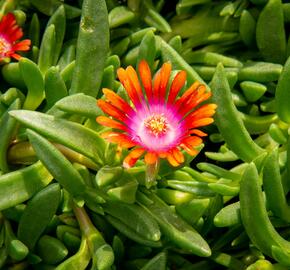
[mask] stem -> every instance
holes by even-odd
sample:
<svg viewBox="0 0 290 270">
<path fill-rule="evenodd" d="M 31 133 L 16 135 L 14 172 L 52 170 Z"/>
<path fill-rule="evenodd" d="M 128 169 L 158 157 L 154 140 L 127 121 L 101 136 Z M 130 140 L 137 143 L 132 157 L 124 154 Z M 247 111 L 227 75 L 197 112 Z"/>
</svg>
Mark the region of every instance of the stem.
<svg viewBox="0 0 290 270">
<path fill-rule="evenodd" d="M 151 164 L 147 164 L 146 166 L 145 181 L 145 185 L 148 189 L 155 185 L 156 185 L 156 179 L 159 171 L 160 161 L 158 158 L 155 163 Z"/>
<path fill-rule="evenodd" d="M 102 246 L 107 243 L 106 242 L 101 234 L 93 224 L 90 219 L 88 215 L 83 207 L 79 207 L 75 204 L 73 204 L 73 210 L 75 215 L 77 219 L 82 233 L 85 238 L 87 239 L 90 252 L 93 257 L 95 253 L 98 248 Z"/>
<path fill-rule="evenodd" d="M 73 210 L 76 217 L 80 226 L 80 228 L 84 235 L 87 237 L 90 233 L 95 232 L 95 229 L 89 217 L 83 207 L 79 207 L 74 204 L 73 206 Z"/>
</svg>

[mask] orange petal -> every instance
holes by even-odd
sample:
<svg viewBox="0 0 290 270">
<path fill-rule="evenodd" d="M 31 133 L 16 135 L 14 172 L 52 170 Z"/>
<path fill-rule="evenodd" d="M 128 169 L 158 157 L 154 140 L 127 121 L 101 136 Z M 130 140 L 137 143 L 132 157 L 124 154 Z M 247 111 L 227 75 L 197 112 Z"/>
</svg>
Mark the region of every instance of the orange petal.
<svg viewBox="0 0 290 270">
<path fill-rule="evenodd" d="M 191 111 L 198 105 L 202 102 L 207 99 L 211 96 L 211 92 L 205 93 L 206 89 L 204 85 L 200 85 L 194 93 L 186 100 L 180 105 L 179 109 L 179 113 L 182 115 L 184 115 Z"/>
<path fill-rule="evenodd" d="M 188 137 L 184 139 L 183 139 L 182 143 L 184 143 L 193 147 L 200 145 L 202 143 L 202 139 L 200 137 L 196 136 L 190 136 Z"/>
<path fill-rule="evenodd" d="M 138 68 L 141 80 L 145 90 L 148 101 L 150 102 L 152 98 L 153 93 L 152 92 L 152 78 L 150 68 L 146 61 L 145 60 L 141 60 L 143 61 L 140 61 Z"/>
<path fill-rule="evenodd" d="M 155 164 L 158 159 L 158 155 L 154 152 L 147 152 L 144 158 L 145 163 L 148 164 Z"/>
<path fill-rule="evenodd" d="M 117 71 L 117 75 L 120 81 L 124 87 L 130 98 L 134 104 L 139 104 L 140 102 L 138 95 L 135 90 L 133 86 L 128 77 L 127 71 L 126 70 L 122 68 L 118 68 Z"/>
<path fill-rule="evenodd" d="M 96 121 L 100 124 L 104 126 L 116 129 L 118 129 L 126 131 L 127 129 L 127 127 L 119 122 L 108 117 L 104 116 L 100 116 L 96 118 Z"/>
<path fill-rule="evenodd" d="M 213 120 L 207 124 L 199 125 L 201 126 L 195 126 L 197 125 L 196 122 L 202 120 L 200 119 L 210 118 L 214 119 L 211 117 L 214 113 L 214 111 L 210 111 L 212 112 L 208 112 L 208 114 L 204 113 L 203 115 L 199 115 L 194 117 L 190 117 L 186 119 L 186 124 L 188 129 L 190 129 L 194 128 L 199 127 L 210 124 L 214 121 Z"/>
<path fill-rule="evenodd" d="M 167 156 L 167 152 L 159 152 L 158 155 L 160 158 L 166 158 Z"/>
<path fill-rule="evenodd" d="M 23 40 L 13 45 L 13 50 L 16 51 L 26 51 L 30 49 L 31 41 L 27 39 L 25 40 Z"/>
<path fill-rule="evenodd" d="M 141 88 L 137 74 L 135 70 L 132 66 L 129 66 L 126 68 L 127 76 L 132 84 L 140 99 L 143 97 L 142 88 Z"/>
<path fill-rule="evenodd" d="M 192 101 L 191 102 L 191 106 L 194 107 L 198 106 L 199 104 L 208 99 L 212 96 L 212 93 L 210 92 L 205 92 L 207 93 L 198 94 L 198 97 L 194 99 L 196 100 Z"/>
<path fill-rule="evenodd" d="M 173 148 L 172 151 L 172 153 L 174 157 L 179 163 L 183 163 L 184 161 L 184 156 L 182 152 L 177 148 Z"/>
<path fill-rule="evenodd" d="M 119 80 L 123 85 L 123 83 L 127 78 L 127 74 L 125 70 L 126 69 L 120 68 L 117 69 L 117 75 Z"/>
<path fill-rule="evenodd" d="M 108 142 L 115 143 L 124 148 L 130 148 L 136 145 L 136 143 L 131 140 L 127 135 L 121 133 L 110 131 L 109 132 L 105 132 L 101 134 L 101 137 L 107 140 Z"/>
<path fill-rule="evenodd" d="M 135 107 L 139 104 L 140 104 L 140 100 L 132 84 L 129 80 L 129 79 L 124 81 L 124 85 L 125 89 L 133 103 Z"/>
<path fill-rule="evenodd" d="M 174 167 L 176 167 L 180 165 L 180 164 L 175 158 L 173 154 L 169 152 L 168 154 L 167 152 L 167 159 L 170 164 Z"/>
<path fill-rule="evenodd" d="M 142 148 L 137 148 L 133 150 L 125 157 L 125 158 L 123 162 L 123 167 L 125 168 L 129 168 L 135 165 L 139 158 L 141 157 L 145 150 Z"/>
<path fill-rule="evenodd" d="M 104 90 L 102 90 L 105 96 L 112 104 L 113 105 L 122 111 L 128 113 L 132 112 L 133 109 L 132 108 L 129 104 L 113 91 L 109 89 L 105 88 L 102 89 Z"/>
<path fill-rule="evenodd" d="M 196 129 L 192 129 L 188 132 L 191 134 L 194 134 L 198 136 L 203 137 L 207 136 L 207 133 L 204 133 L 203 131 Z"/>
<path fill-rule="evenodd" d="M 186 143 L 181 143 L 180 146 L 181 147 L 186 151 L 189 155 L 194 156 L 198 154 L 198 151 L 189 145 L 185 144 Z"/>
<path fill-rule="evenodd" d="M 197 90 L 194 96 L 191 96 L 190 98 L 181 108 L 182 111 L 179 112 L 182 114 L 184 114 L 196 107 L 201 103 L 206 100 L 210 98 L 212 94 L 211 92 L 206 92 L 206 89 L 204 85 L 200 85 Z"/>
<path fill-rule="evenodd" d="M 159 92 L 158 97 L 159 95 L 159 100 L 165 101 L 166 97 L 166 91 L 168 82 L 170 77 L 171 71 L 171 64 L 168 62 L 162 65 L 160 73 L 160 81 Z"/>
<path fill-rule="evenodd" d="M 145 149 L 143 148 L 137 148 L 133 149 L 130 153 L 130 155 L 134 158 L 139 158 L 145 151 Z"/>
<path fill-rule="evenodd" d="M 206 104 L 202 106 L 198 108 L 198 109 L 191 113 L 191 116 L 194 116 L 200 113 L 203 113 L 209 111 L 214 111 L 217 107 L 217 105 L 215 104 Z"/>
<path fill-rule="evenodd" d="M 201 118 L 199 119 L 204 118 L 212 117 L 215 113 L 215 110 L 206 110 L 208 111 L 198 112 L 200 113 L 193 115 L 195 116 L 191 116 L 191 118 L 195 120 Z"/>
<path fill-rule="evenodd" d="M 17 60 L 20 60 L 21 58 L 22 57 L 18 54 L 14 53 L 10 55 L 12 56 L 10 57 L 12 57 Z M 1 58 L 0 57 L 0 59 L 1 59 Z"/>
<path fill-rule="evenodd" d="M 174 103 L 175 100 L 179 92 L 184 85 L 186 80 L 186 72 L 184 71 L 180 71 L 174 78 L 172 83 L 171 86 L 168 98 L 168 103 Z"/>
<path fill-rule="evenodd" d="M 159 91 L 161 79 L 161 75 L 160 73 L 162 72 L 158 71 L 155 76 L 153 82 L 153 98 L 156 102 L 158 100 L 159 96 Z"/>
<path fill-rule="evenodd" d="M 185 119 L 187 123 L 187 125 L 191 126 L 191 123 L 193 123 L 197 120 L 203 118 L 207 118 L 213 116 L 215 112 L 215 110 L 217 106 L 214 104 L 205 104 L 196 110 L 187 115 Z"/>
<path fill-rule="evenodd" d="M 182 107 L 182 104 L 187 101 L 188 101 L 188 100 L 197 89 L 200 85 L 200 83 L 198 82 L 196 82 L 192 84 L 175 103 L 178 108 Z"/>
<path fill-rule="evenodd" d="M 210 124 L 214 122 L 214 119 L 212 118 L 200 118 L 202 119 L 198 119 L 193 122 L 192 123 L 190 127 L 191 128 L 195 128 L 205 126 Z"/>
<path fill-rule="evenodd" d="M 115 118 L 120 121 L 124 122 L 127 118 L 124 113 L 114 106 L 107 102 L 103 100 L 99 99 L 98 101 L 97 99 L 97 104 L 103 112 Z"/>
</svg>

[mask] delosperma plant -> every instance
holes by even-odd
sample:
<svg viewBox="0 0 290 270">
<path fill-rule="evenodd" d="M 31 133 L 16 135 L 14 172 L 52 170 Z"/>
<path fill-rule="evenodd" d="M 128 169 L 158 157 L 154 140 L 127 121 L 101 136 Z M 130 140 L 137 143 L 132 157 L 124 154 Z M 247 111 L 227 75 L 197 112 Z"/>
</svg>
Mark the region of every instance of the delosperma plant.
<svg viewBox="0 0 290 270">
<path fill-rule="evenodd" d="M 228 1 L 206 0 L 145 1 L 85 0 L 74 1 L 38 0 L 1 0 L 0 5 L 0 66 L 1 70 L 0 103 L 0 269 L 113 270 L 168 270 L 210 269 L 285 270 L 290 268 L 290 209 L 288 204 L 290 159 L 289 138 L 290 110 L 290 75 L 289 42 L 290 3 L 280 0 L 242 0 Z"/>
<path fill-rule="evenodd" d="M 144 160 L 147 167 L 147 173 L 148 183 L 155 180 L 154 177 L 158 174 L 159 158 L 166 158 L 170 165 L 177 167 L 185 161 L 181 148 L 190 155 L 195 156 L 198 152 L 195 148 L 202 143 L 201 137 L 208 135 L 197 128 L 213 123 L 212 117 L 216 108 L 216 104 L 206 104 L 198 106 L 211 96 L 211 92 L 206 92 L 205 86 L 196 82 L 189 87 L 179 99 L 177 97 L 186 80 L 186 73 L 182 70 L 175 76 L 167 94 L 167 87 L 171 71 L 171 63 L 164 63 L 152 82 L 150 67 L 145 60 L 142 60 L 138 67 L 140 77 L 146 94 L 143 94 L 141 85 L 138 79 L 136 71 L 130 66 L 125 70 L 121 68 L 117 70 L 117 74 L 125 89 L 133 105 L 133 107 L 111 90 L 105 88 L 103 91 L 107 101 L 101 99 L 97 101 L 97 105 L 112 118 L 101 116 L 97 117 L 97 122 L 102 125 L 115 129 L 120 131 L 109 131 L 101 134 L 107 141 L 117 144 L 122 148 L 133 148 L 123 161 L 123 168 L 129 168 L 134 166 L 140 157 L 145 153 Z"/>
</svg>

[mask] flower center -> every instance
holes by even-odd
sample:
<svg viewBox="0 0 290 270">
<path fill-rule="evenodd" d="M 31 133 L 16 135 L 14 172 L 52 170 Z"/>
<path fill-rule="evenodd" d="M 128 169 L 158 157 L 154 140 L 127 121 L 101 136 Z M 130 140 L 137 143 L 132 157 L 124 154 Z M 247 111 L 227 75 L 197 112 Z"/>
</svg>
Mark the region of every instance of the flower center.
<svg viewBox="0 0 290 270">
<path fill-rule="evenodd" d="M 11 45 L 5 38 L 0 36 L 0 58 L 5 57 L 6 57 L 6 54 L 9 50 L 10 52 L 11 46 Z"/>
<path fill-rule="evenodd" d="M 165 114 L 154 114 L 145 119 L 144 124 L 148 131 L 153 134 L 153 135 L 158 136 L 165 134 L 168 130 L 169 126 L 167 118 L 163 115 Z"/>
</svg>

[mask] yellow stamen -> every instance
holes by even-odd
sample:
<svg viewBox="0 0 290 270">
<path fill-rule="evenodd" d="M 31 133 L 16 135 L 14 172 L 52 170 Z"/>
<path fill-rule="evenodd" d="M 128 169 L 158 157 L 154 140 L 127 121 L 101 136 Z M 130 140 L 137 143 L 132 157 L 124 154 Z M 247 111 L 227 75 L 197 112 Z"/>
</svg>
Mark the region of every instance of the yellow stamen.
<svg viewBox="0 0 290 270">
<path fill-rule="evenodd" d="M 166 133 L 168 129 L 168 123 L 167 118 L 163 115 L 165 114 L 154 114 L 146 119 L 144 122 L 145 127 L 149 130 L 149 132 L 155 135 L 156 136 L 162 135 Z"/>
<path fill-rule="evenodd" d="M 4 38 L 0 37 L 0 57 L 5 57 L 5 55 L 11 48 L 11 46 Z"/>
</svg>

